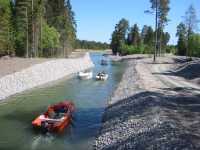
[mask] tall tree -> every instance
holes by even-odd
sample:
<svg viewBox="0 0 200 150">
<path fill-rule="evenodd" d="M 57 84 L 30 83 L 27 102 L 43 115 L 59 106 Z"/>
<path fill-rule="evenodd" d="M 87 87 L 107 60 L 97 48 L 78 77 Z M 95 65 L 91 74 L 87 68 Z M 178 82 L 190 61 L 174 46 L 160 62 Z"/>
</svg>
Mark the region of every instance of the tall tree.
<svg viewBox="0 0 200 150">
<path fill-rule="evenodd" d="M 177 27 L 177 31 L 176 36 L 178 37 L 177 50 L 178 48 L 177 54 L 179 55 L 183 55 L 181 56 L 186 55 L 186 51 L 187 49 L 186 45 L 187 41 L 187 31 L 186 27 L 184 23 L 180 23 Z"/>
<path fill-rule="evenodd" d="M 60 35 L 60 40 L 62 45 L 63 51 L 63 55 L 66 56 L 72 48 L 76 38 L 76 26 L 74 17 L 74 13 L 72 10 L 71 4 L 69 0 L 67 0 L 65 3 L 65 0 L 48 0 L 48 2 L 46 5 L 46 16 L 48 24 L 55 27 L 59 32 L 61 36 Z"/>
<path fill-rule="evenodd" d="M 114 54 L 119 53 L 117 52 L 121 53 L 120 47 L 122 47 L 120 46 L 126 42 L 126 40 L 127 36 L 129 27 L 129 22 L 125 19 L 124 18 L 120 20 L 118 24 L 116 24 L 114 32 L 112 33 L 111 46 L 112 50 Z"/>
<path fill-rule="evenodd" d="M 44 16 L 41 13 L 41 7 L 44 7 L 43 1 L 41 0 L 28 0 L 30 1 L 24 0 L 16 0 L 15 7 L 15 14 L 16 22 L 15 20 L 16 30 L 16 41 L 17 55 L 21 56 L 25 56 L 25 53 L 29 58 L 29 56 L 34 57 L 38 55 L 38 51 L 40 34 L 40 16 Z"/>
<path fill-rule="evenodd" d="M 198 29 L 198 25 L 199 21 L 197 18 L 196 11 L 193 5 L 190 5 L 188 9 L 185 14 L 184 18 L 185 24 L 187 31 L 187 55 L 191 58 L 192 51 L 189 48 L 189 43 L 190 35 L 191 37 L 193 33 Z"/>
<path fill-rule="evenodd" d="M 144 40 L 147 34 L 148 30 L 148 26 L 146 25 L 144 25 L 142 29 L 141 36 L 142 42 L 144 42 Z"/>
<path fill-rule="evenodd" d="M 132 28 L 131 26 L 130 32 L 128 36 L 128 44 L 130 45 L 139 46 L 141 41 L 139 30 L 139 28 L 136 23 Z"/>
<path fill-rule="evenodd" d="M 147 29 L 147 32 L 144 38 L 143 42 L 147 47 L 147 51 L 146 49 L 147 53 L 152 53 L 153 51 L 154 37 L 154 32 L 151 26 L 150 25 Z"/>
<path fill-rule="evenodd" d="M 168 0 L 150 0 L 151 5 L 151 9 L 154 10 L 156 15 L 155 20 L 155 48 L 154 57 L 154 61 L 156 60 L 156 56 L 158 51 L 159 46 L 160 46 L 158 42 L 159 41 L 161 44 L 161 38 L 162 33 L 160 33 L 162 32 L 158 33 L 159 29 L 158 31 L 158 26 L 161 30 L 161 32 L 164 28 L 169 19 L 167 18 L 169 10 L 170 10 L 169 5 L 170 1 Z M 160 39 L 158 40 L 158 34 L 160 34 Z"/>
<path fill-rule="evenodd" d="M 149 26 L 147 30 L 147 32 L 144 38 L 144 44 L 149 45 L 153 46 L 151 45 L 153 45 L 154 37 L 154 32 L 151 26 Z"/>
<path fill-rule="evenodd" d="M 169 43 L 171 35 L 170 37 L 170 34 L 167 32 L 163 33 L 162 34 L 162 41 L 161 46 L 165 49 L 166 49 L 168 43 Z M 167 51 L 165 51 L 165 52 L 166 52 Z"/>
<path fill-rule="evenodd" d="M 190 36 L 189 41 L 189 48 L 191 51 L 191 56 L 200 57 L 200 34 L 194 34 Z"/>
<path fill-rule="evenodd" d="M 13 30 L 12 13 L 12 5 L 13 7 L 12 1 L 8 0 L 0 0 L 0 55 L 3 55 L 12 53 L 14 50 L 14 43 L 13 34 L 14 34 Z"/>
</svg>

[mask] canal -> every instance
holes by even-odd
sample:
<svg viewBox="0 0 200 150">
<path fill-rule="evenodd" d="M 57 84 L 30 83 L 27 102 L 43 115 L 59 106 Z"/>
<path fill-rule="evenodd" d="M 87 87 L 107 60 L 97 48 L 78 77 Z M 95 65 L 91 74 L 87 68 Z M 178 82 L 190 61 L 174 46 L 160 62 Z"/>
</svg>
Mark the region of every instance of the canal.
<svg viewBox="0 0 200 150">
<path fill-rule="evenodd" d="M 92 149 L 92 143 L 96 136 L 101 125 L 102 114 L 112 93 L 121 79 L 125 67 L 125 63 L 113 64 L 109 61 L 108 66 L 101 66 L 100 62 L 103 57 L 102 53 L 90 53 L 91 57 L 95 65 L 93 72 L 95 76 L 100 71 L 106 71 L 109 75 L 108 81 L 95 81 L 95 79 L 87 80 L 80 80 L 76 77 L 68 79 L 63 79 L 38 88 L 33 89 L 11 97 L 6 100 L 8 102 L 0 104 L 0 150 L 70 150 L 79 150 Z M 73 101 L 76 107 L 76 111 L 74 115 L 73 123 L 66 131 L 63 135 L 58 135 L 48 134 L 44 135 L 37 133 L 32 129 L 31 122 L 34 118 L 46 110 L 48 105 L 56 103 L 65 99 Z"/>
</svg>

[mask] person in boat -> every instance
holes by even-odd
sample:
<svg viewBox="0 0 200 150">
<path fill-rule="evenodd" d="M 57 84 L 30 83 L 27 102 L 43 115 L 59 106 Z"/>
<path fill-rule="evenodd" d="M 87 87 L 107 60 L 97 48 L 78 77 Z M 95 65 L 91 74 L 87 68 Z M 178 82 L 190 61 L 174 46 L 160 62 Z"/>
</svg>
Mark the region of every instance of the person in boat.
<svg viewBox="0 0 200 150">
<path fill-rule="evenodd" d="M 58 118 L 61 113 L 67 113 L 68 109 L 65 104 L 60 103 L 60 104 L 48 107 L 48 111 L 45 113 L 45 117 L 48 118 L 54 119 Z"/>
<path fill-rule="evenodd" d="M 45 118 L 49 118 L 54 119 L 56 116 L 56 114 L 53 108 L 50 106 L 49 108 L 48 106 L 48 111 L 44 114 Z"/>
</svg>

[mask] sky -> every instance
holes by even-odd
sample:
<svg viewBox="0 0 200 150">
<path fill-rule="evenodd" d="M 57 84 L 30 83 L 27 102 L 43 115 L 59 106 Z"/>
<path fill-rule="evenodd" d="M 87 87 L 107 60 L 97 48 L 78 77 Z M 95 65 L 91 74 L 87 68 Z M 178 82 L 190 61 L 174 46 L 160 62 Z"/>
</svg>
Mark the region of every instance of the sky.
<svg viewBox="0 0 200 150">
<path fill-rule="evenodd" d="M 138 24 L 141 30 L 144 25 L 150 25 L 154 27 L 154 15 L 145 14 L 144 11 L 149 9 L 151 5 L 148 0 L 71 0 L 72 6 L 74 11 L 76 15 L 77 27 L 77 37 L 82 40 L 91 40 L 105 42 L 110 42 L 112 32 L 114 31 L 114 28 L 121 18 L 126 18 L 129 22 L 131 26 L 136 23 Z M 170 44 L 176 44 L 177 40 L 176 36 L 176 28 L 179 23 L 183 21 L 183 17 L 189 6 L 193 4 L 196 10 L 198 18 L 200 19 L 200 0 L 170 0 L 170 7 L 171 9 L 169 13 L 169 17 L 170 21 L 166 27 L 165 31 L 170 33 L 171 37 Z"/>
</svg>

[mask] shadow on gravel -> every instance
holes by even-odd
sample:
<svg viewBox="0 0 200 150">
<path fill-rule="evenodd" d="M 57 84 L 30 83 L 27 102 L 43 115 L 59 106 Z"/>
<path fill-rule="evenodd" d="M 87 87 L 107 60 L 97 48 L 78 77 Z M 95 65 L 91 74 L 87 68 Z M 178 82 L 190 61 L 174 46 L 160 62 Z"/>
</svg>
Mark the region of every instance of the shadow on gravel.
<svg viewBox="0 0 200 150">
<path fill-rule="evenodd" d="M 155 150 L 153 149 L 163 150 L 180 149 L 189 150 L 200 149 L 200 95 L 192 95 L 192 91 L 188 89 L 179 88 L 175 89 L 162 89 L 163 93 L 149 92 L 142 92 L 126 99 L 122 100 L 115 104 L 107 108 L 103 121 L 103 126 L 95 146 L 95 149 L 114 149 L 112 150 L 118 149 Z M 177 94 L 173 94 L 168 91 L 177 91 Z"/>
<path fill-rule="evenodd" d="M 180 66 L 174 70 L 163 73 L 153 73 L 156 74 L 166 75 L 173 76 L 177 76 L 182 77 L 186 79 L 191 80 L 198 78 L 200 78 L 200 61 L 193 61 L 195 62 L 184 63 L 183 61 L 183 65 Z"/>
</svg>

